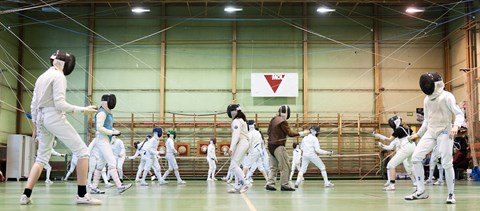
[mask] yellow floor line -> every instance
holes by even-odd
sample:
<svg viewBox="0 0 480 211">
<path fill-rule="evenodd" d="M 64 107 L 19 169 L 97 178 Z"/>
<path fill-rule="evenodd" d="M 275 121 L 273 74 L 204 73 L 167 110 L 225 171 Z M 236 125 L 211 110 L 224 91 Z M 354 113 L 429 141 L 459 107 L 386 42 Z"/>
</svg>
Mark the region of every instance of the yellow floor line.
<svg viewBox="0 0 480 211">
<path fill-rule="evenodd" d="M 241 193 L 242 197 L 246 203 L 249 208 L 250 211 L 257 211 L 254 205 L 253 204 L 246 195 L 245 193 Z"/>
</svg>

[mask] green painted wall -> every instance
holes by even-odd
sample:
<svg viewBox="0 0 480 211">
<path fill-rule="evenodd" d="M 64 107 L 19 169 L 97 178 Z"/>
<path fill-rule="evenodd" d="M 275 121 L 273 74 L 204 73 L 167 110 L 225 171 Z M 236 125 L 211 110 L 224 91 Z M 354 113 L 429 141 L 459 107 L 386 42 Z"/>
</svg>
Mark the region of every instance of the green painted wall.
<svg viewBox="0 0 480 211">
<path fill-rule="evenodd" d="M 15 111 L 17 100 L 16 96 L 17 86 L 17 77 L 18 65 L 16 62 L 18 59 L 18 41 L 12 33 L 18 34 L 18 28 L 14 25 L 18 22 L 17 15 L 10 14 L 0 16 L 0 22 L 7 27 L 11 27 L 9 29 L 2 26 L 0 26 L 0 101 L 0 143 L 6 143 L 8 134 L 12 134 L 16 133 L 16 109 Z"/>
<path fill-rule="evenodd" d="M 176 113 L 190 114 L 223 112 L 228 104 L 232 102 L 232 66 L 233 15 L 224 13 L 222 6 L 168 6 L 163 17 L 160 6 L 152 7 L 150 14 L 132 15 L 127 6 L 113 6 L 113 8 L 97 6 L 93 12 L 89 7 L 76 6 L 61 10 L 70 17 L 75 17 L 73 21 L 58 13 L 26 12 L 24 40 L 34 53 L 24 47 L 24 64 L 28 71 L 25 76 L 29 82 L 23 101 L 25 106 L 29 106 L 34 81 L 47 67 L 48 58 L 55 49 L 63 49 L 73 52 L 77 57 L 76 71 L 67 77 L 69 86 L 67 96 L 68 102 L 78 105 L 86 105 L 89 31 L 84 27 L 88 25 L 88 14 L 95 14 L 94 62 L 93 103 L 98 106 L 101 95 L 108 93 L 116 93 L 118 101 L 114 114 L 117 119 L 130 118 L 131 112 L 147 121 L 158 120 L 160 100 L 165 99 L 166 116 Z M 372 6 L 339 7 L 336 13 L 322 15 L 315 12 L 315 6 L 303 11 L 303 7 L 286 4 L 282 7 L 251 5 L 236 17 L 237 67 L 237 100 L 250 117 L 256 112 L 265 117 L 273 116 L 280 104 L 289 104 L 295 113 L 303 114 L 303 89 L 308 88 L 309 114 L 333 115 L 337 113 L 374 115 L 374 71 Z M 443 71 L 443 28 L 428 29 L 431 23 L 402 15 L 400 7 L 390 8 L 379 6 L 379 16 L 381 85 L 385 90 L 381 92 L 383 121 L 395 113 L 404 116 L 407 122 L 415 122 L 414 117 L 406 117 L 407 112 L 414 112 L 416 107 L 421 107 L 423 96 L 418 86 L 418 76 L 427 71 Z M 283 72 L 299 74 L 298 98 L 251 98 L 250 93 L 250 74 Z M 465 57 L 462 53 L 462 36 L 450 36 L 452 77 L 456 78 L 458 68 Z M 68 114 L 69 120 L 83 136 L 87 130 L 84 116 L 79 114 Z M 166 63 L 161 65 L 161 31 L 166 35 Z M 165 96 L 160 96 L 160 68 L 165 64 Z M 448 32 L 460 33 L 461 19 L 448 24 Z M 442 11 L 424 13 L 423 19 L 433 20 L 441 16 Z M 308 55 L 303 55 L 303 32 L 307 30 Z M 19 45 L 2 30 L 0 40 L 12 39 L 10 48 L 15 48 Z M 1 98 L 13 103 L 14 97 L 7 94 L 3 85 Z M 303 56 L 308 58 L 308 76 L 303 75 Z M 14 113 L 3 106 L 0 114 L 14 118 Z M 31 132 L 26 120 L 22 120 L 22 133 Z M 309 16 L 304 27 L 301 17 L 305 12 Z M 138 130 L 135 135 L 140 137 L 148 130 Z M 454 89 L 454 94 L 461 96 L 461 87 Z M 305 76 L 308 81 L 308 87 L 302 87 Z M 11 130 L 2 124 L 0 131 Z M 166 22 L 166 29 L 162 28 L 162 21 Z M 454 80 L 454 86 L 461 82 Z M 38 53 L 40 59 L 33 56 Z"/>
</svg>

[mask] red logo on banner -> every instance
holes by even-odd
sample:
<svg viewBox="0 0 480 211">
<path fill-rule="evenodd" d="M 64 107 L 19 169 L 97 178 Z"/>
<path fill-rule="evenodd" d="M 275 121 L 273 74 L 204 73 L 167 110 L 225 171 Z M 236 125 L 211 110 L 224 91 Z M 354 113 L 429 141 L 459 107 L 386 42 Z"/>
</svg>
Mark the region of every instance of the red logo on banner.
<svg viewBox="0 0 480 211">
<path fill-rule="evenodd" d="M 273 74 L 271 75 L 264 75 L 267 81 L 272 89 L 275 94 L 277 90 L 284 78 L 285 74 Z"/>
</svg>

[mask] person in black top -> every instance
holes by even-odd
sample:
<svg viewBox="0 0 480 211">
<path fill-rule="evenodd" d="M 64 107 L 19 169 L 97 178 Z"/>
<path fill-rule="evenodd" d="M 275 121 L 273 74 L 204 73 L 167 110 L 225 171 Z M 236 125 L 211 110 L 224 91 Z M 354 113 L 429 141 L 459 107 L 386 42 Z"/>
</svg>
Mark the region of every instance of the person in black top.
<svg viewBox="0 0 480 211">
<path fill-rule="evenodd" d="M 389 125 L 394 131 L 389 138 L 380 134 L 373 133 L 374 137 L 382 140 L 383 141 L 391 141 L 389 145 L 385 145 L 381 142 L 378 142 L 378 146 L 386 150 L 393 150 L 395 147 L 396 153 L 387 164 L 387 174 L 388 180 L 385 186 L 384 190 L 389 191 L 395 190 L 395 180 L 396 174 L 395 167 L 403 162 L 405 170 L 412 180 L 414 187 L 416 184 L 415 177 L 413 173 L 413 165 L 411 161 L 411 156 L 415 149 L 415 143 L 408 140 L 413 131 L 405 124 L 402 125 L 402 119 L 398 116 L 394 116 L 389 119 Z"/>
</svg>

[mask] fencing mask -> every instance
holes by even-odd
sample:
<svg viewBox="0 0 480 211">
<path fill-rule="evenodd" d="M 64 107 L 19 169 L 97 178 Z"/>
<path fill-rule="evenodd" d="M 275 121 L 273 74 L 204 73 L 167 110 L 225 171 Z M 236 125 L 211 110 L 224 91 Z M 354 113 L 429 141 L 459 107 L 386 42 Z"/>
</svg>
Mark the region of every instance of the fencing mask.
<svg viewBox="0 0 480 211">
<path fill-rule="evenodd" d="M 315 136 L 316 136 L 318 135 L 320 131 L 320 127 L 318 126 L 311 126 L 309 129 L 310 133 Z"/>
<path fill-rule="evenodd" d="M 256 126 L 256 124 L 254 120 L 248 120 L 247 123 L 249 132 L 250 131 L 251 131 L 255 130 Z"/>
<path fill-rule="evenodd" d="M 75 57 L 74 55 L 64 51 L 58 50 L 56 52 L 52 54 L 50 58 L 51 64 L 53 66 L 58 69 L 63 71 L 64 75 L 68 75 L 74 70 L 75 66 Z"/>
<path fill-rule="evenodd" d="M 284 117 L 285 120 L 288 120 L 290 117 L 290 107 L 287 105 L 282 105 L 280 106 L 278 111 L 280 116 Z"/>
<path fill-rule="evenodd" d="M 241 104 L 229 104 L 227 107 L 227 113 L 229 118 L 235 118 L 237 114 L 237 111 L 240 110 L 241 110 L 240 105 Z"/>
<path fill-rule="evenodd" d="M 435 82 L 442 81 L 442 78 L 438 73 L 434 72 L 430 72 L 428 73 L 422 74 L 420 78 L 419 83 L 421 89 L 426 95 L 430 95 L 433 93 L 434 93 L 436 87 Z"/>
<path fill-rule="evenodd" d="M 395 130 L 396 128 L 400 126 L 401 122 L 401 118 L 400 117 L 396 115 L 397 116 L 394 116 L 390 118 L 389 118 L 388 122 L 390 127 Z"/>
<path fill-rule="evenodd" d="M 101 97 L 101 103 L 102 107 L 107 108 L 110 110 L 114 109 L 116 105 L 116 96 L 113 94 L 106 94 Z"/>
</svg>

